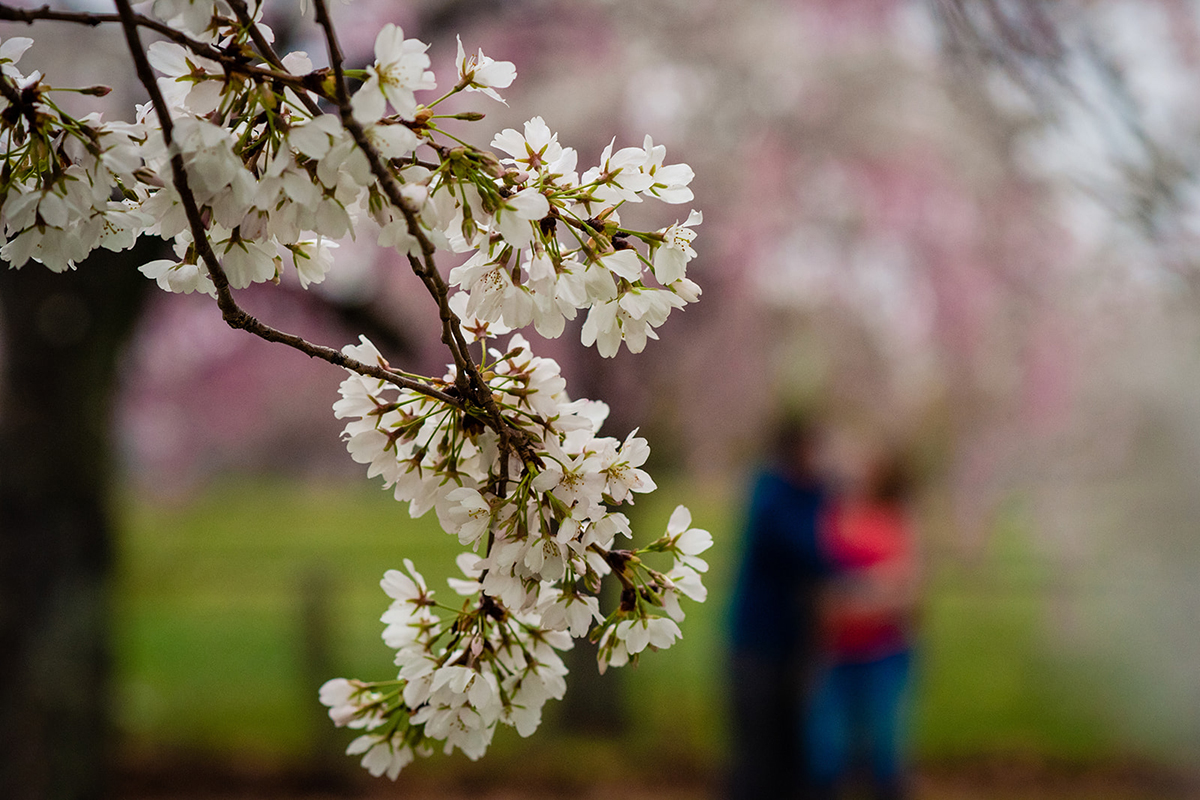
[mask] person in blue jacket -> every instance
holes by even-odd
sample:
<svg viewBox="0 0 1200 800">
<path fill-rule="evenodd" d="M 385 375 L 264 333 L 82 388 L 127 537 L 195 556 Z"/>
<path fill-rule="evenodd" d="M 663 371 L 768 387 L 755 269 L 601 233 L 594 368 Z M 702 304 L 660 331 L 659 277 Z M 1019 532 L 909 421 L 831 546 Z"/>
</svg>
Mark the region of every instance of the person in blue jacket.
<svg viewBox="0 0 1200 800">
<path fill-rule="evenodd" d="M 773 438 L 774 460 L 755 480 L 745 524 L 740 567 L 731 609 L 731 674 L 732 768 L 729 775 L 728 797 L 743 800 L 808 797 L 811 791 L 798 754 L 803 753 L 801 724 L 808 687 L 816 659 L 816 590 L 826 571 L 818 546 L 817 528 L 828 496 L 817 465 L 820 441 L 816 427 L 795 418 L 779 425 Z"/>
</svg>

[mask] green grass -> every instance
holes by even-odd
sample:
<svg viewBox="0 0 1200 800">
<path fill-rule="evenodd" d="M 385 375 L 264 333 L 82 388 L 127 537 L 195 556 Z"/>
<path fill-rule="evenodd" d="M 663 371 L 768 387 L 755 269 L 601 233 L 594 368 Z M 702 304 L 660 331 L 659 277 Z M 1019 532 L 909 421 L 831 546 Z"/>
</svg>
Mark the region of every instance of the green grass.
<svg viewBox="0 0 1200 800">
<path fill-rule="evenodd" d="M 1072 761 L 1094 760 L 1116 756 L 1125 745 L 1102 724 L 1107 712 L 1088 665 L 1055 646 L 1049 623 L 1050 602 L 1059 588 L 1046 562 L 1035 554 L 1017 514 L 1010 514 L 993 533 L 985 551 L 968 562 L 944 557 L 931 559 L 918 660 L 915 719 L 918 751 L 938 760 L 999 753 Z"/>
<path fill-rule="evenodd" d="M 314 585 L 327 585 L 330 668 L 339 673 L 386 676 L 391 669 L 389 654 L 379 639 L 379 619 L 387 600 L 377 585 L 385 569 L 401 566 L 402 555 L 418 560 L 432 581 L 453 569 L 449 536 L 437 536 L 430 520 L 414 521 L 384 493 L 365 487 L 327 489 L 287 484 L 228 483 L 182 508 L 127 503 L 118 582 L 118 671 L 121 689 L 117 719 L 133 741 L 184 747 L 237 747 L 277 754 L 296 753 L 307 741 L 316 688 L 303 660 L 305 597 Z"/>
<path fill-rule="evenodd" d="M 271 758 L 300 757 L 327 725 L 316 702 L 316 689 L 327 676 L 385 678 L 393 671 L 378 620 L 388 601 L 377 585 L 384 571 L 411 557 L 433 587 L 447 593 L 444 578 L 453 573 L 457 541 L 437 531 L 434 515 L 414 522 L 389 495 L 370 486 L 316 486 L 264 481 L 229 481 L 184 506 L 125 501 L 117 590 L 118 721 L 127 742 L 136 749 L 176 748 L 248 753 Z M 1047 645 L 1044 629 L 1047 576 L 1022 543 L 1019 529 L 999 535 L 988 557 L 968 568 L 948 560 L 932 567 L 920 646 L 915 718 L 918 753 L 927 758 L 957 758 L 998 751 L 1077 759 L 1106 758 L 1122 744 L 1098 724 L 1097 687 Z M 696 525 L 712 530 L 717 543 L 710 552 L 709 603 L 689 606 L 683 641 L 620 675 L 628 724 L 623 739 L 638 759 L 664 755 L 709 764 L 723 748 L 723 621 L 737 553 L 738 499 L 712 487 L 676 484 L 640 501 L 631 514 L 643 542 L 660 534 L 676 501 L 690 504 Z M 505 734 L 494 745 L 501 753 L 553 747 L 572 767 L 602 771 L 632 756 L 564 736 L 524 741 Z M 305 600 L 321 585 L 328 619 L 323 661 L 305 657 Z"/>
</svg>

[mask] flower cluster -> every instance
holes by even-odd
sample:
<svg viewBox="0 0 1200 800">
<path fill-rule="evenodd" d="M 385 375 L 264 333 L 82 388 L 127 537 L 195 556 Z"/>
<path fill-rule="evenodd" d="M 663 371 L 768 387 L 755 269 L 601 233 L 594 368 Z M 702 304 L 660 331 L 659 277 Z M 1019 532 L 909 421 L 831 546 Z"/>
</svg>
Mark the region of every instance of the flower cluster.
<svg viewBox="0 0 1200 800">
<path fill-rule="evenodd" d="M 708 567 L 698 555 L 712 544 L 708 532 L 691 528 L 691 516 L 681 505 L 671 517 L 665 535 L 639 551 L 615 549 L 620 537 L 632 536 L 627 517 L 614 509 L 656 486 L 642 468 L 650 452 L 645 440 L 633 433 L 622 440 L 598 435 L 608 410 L 602 402 L 569 399 L 556 362 L 535 356 L 519 333 L 509 339 L 506 350 L 491 349 L 482 367 L 491 393 L 505 415 L 532 442 L 533 458 L 507 483 L 498 480 L 504 455 L 496 432 L 429 396 L 355 373 L 344 379 L 334 414 L 349 421 L 343 433 L 350 455 L 383 481 L 416 517 L 434 509 L 444 530 L 472 549 L 458 559 L 466 578 L 451 585 L 468 600 L 448 625 L 436 615 L 437 606 L 418 573 L 389 573 L 382 585 L 394 602 L 385 616 L 384 641 L 397 650 L 398 680 L 387 684 L 359 684 L 338 679 L 327 684 L 322 696 L 339 725 L 352 720 L 369 730 L 358 742 L 371 742 L 363 764 L 376 771 L 397 770 L 435 738 L 476 758 L 482 752 L 498 723 L 512 724 L 525 736 L 536 728 L 545 699 L 562 697 L 564 670 L 555 651 L 569 648 L 573 637 L 589 636 L 600 643 L 600 669 L 627 664 L 647 648 L 668 648 L 680 635 L 680 597 L 705 600 L 701 575 Z M 602 581 L 611 575 L 623 586 L 619 606 L 605 617 L 596 598 Z M 387 365 L 373 345 L 366 340 L 343 351 L 359 361 Z M 667 572 L 654 571 L 644 559 L 651 553 L 671 554 L 673 559 Z M 444 686 L 477 687 L 432 697 L 431 693 Z M 456 384 L 453 367 L 441 381 L 446 388 Z"/>
<path fill-rule="evenodd" d="M 133 187 L 140 185 L 135 174 L 142 166 L 138 126 L 102 122 L 97 114 L 75 119 L 61 112 L 50 98 L 38 72 L 23 76 L 16 65 L 33 40 L 17 36 L 0 43 L 0 218 L 4 240 L 0 256 L 16 267 L 33 258 L 60 273 L 98 247 L 114 250 L 128 249 L 154 220 L 142 211 Z M 98 94 L 106 92 L 101 86 L 82 91 Z"/>
<path fill-rule="evenodd" d="M 540 116 L 524 124 L 524 130 L 506 129 L 492 140 L 492 146 L 503 153 L 497 181 L 466 188 L 469 212 L 452 224 L 463 236 L 446 239 L 454 249 L 475 250 L 471 258 L 450 273 L 450 282 L 468 295 L 464 311 L 478 320 L 518 329 L 532 324 L 541 336 L 556 338 L 579 310 L 589 310 L 581 332 L 584 344 L 595 344 L 602 356 L 616 355 L 622 340 L 632 352 L 640 352 L 673 310 L 698 299 L 700 288 L 686 277 L 686 264 L 696 254 L 691 248 L 692 227 L 702 221 L 699 212 L 692 211 L 687 221 L 659 232 L 640 232 L 622 227 L 618 207 L 655 197 L 675 204 L 690 201 L 692 172 L 686 165 L 662 166 L 665 149 L 647 137 L 644 146 L 623 148 L 614 153 L 612 143 L 603 152 L 600 165 L 577 174 L 577 152 L 562 145 Z M 631 242 L 645 242 L 649 257 L 641 253 Z M 475 207 L 492 212 L 491 219 L 474 211 Z"/>
<path fill-rule="evenodd" d="M 478 120 L 480 113 L 438 115 L 435 108 L 451 95 L 476 92 L 497 100 L 517 76 L 513 65 L 458 46 L 456 81 L 444 96 L 425 99 L 438 83 L 425 45 L 389 24 L 376 37 L 373 63 L 361 70 L 345 70 L 323 0 L 315 0 L 332 66 L 317 71 L 306 53 L 275 54 L 271 30 L 260 22 L 263 6 L 238 0 L 154 0 L 148 18 L 116 0 L 132 57 L 151 99 L 128 124 L 62 112 L 38 72 L 24 77 L 15 66 L 32 41 L 16 37 L 0 43 L 0 254 L 16 268 L 33 259 L 58 272 L 72 268 L 95 248 L 127 249 L 144 233 L 172 241 L 175 254 L 139 268 L 167 292 L 212 294 L 230 324 L 349 369 L 333 411 L 344 420 L 347 450 L 418 516 L 431 510 L 465 549 L 452 589 L 463 599 L 441 606 L 411 562 L 382 580 L 392 604 L 383 617 L 385 642 L 396 651 L 397 678 L 383 683 L 331 680 L 319 692 L 335 723 L 364 731 L 349 748 L 372 773 L 392 775 L 437 742 L 475 758 L 484 752 L 498 724 L 512 725 L 524 736 L 536 729 L 546 700 L 563 696 L 566 670 L 558 654 L 584 635 L 599 643 L 601 670 L 637 659 L 644 650 L 669 647 L 680 635 L 680 597 L 704 600 L 702 552 L 712 541 L 680 506 L 662 538 L 639 550 L 617 547 L 632 531 L 620 508 L 656 485 L 643 468 L 650 448 L 635 430 L 622 440 L 599 434 L 608 409 L 600 402 L 570 399 L 557 363 L 534 355 L 520 328 L 557 338 L 582 311 L 581 340 L 605 356 L 641 351 L 673 311 L 699 299 L 700 287 L 687 276 L 700 212 L 659 231 L 631 228 L 621 219 L 642 202 L 689 203 L 692 169 L 666 161 L 666 149 L 647 136 L 641 146 L 605 147 L 596 165 L 580 170 L 577 156 L 539 116 L 493 137 L 491 153 L 441 130 L 440 119 Z M 332 268 L 338 239 L 368 235 L 397 252 L 436 303 L 452 364 L 440 379 L 395 370 L 366 339 L 339 352 L 266 327 L 239 309 L 233 291 L 292 273 L 303 288 L 321 282 Z M 602 610 L 596 596 L 606 578 L 621 583 L 618 607 Z M 174 34 L 142 49 L 139 28 L 164 32 L 164 22 Z M 460 264 L 444 274 L 434 259 L 439 250 L 455 254 Z M 665 572 L 650 564 L 670 556 Z"/>
<path fill-rule="evenodd" d="M 96 247 L 127 248 L 144 232 L 175 241 L 176 257 L 146 264 L 141 270 L 167 291 L 216 293 L 186 207 L 185 193 L 205 222 L 203 232 L 233 289 L 278 279 L 289 260 L 305 286 L 321 281 L 328 269 L 328 243 L 370 225 L 381 242 L 405 255 L 420 255 L 422 242 L 471 256 L 449 274 L 450 285 L 466 295 L 464 313 L 475 320 L 515 330 L 532 324 L 543 337 L 557 337 L 580 310 L 588 311 L 581 338 L 605 356 L 615 355 L 621 343 L 638 353 L 673 310 L 699 299 L 700 289 L 686 274 L 699 212 L 664 230 L 640 231 L 622 226 L 619 207 L 652 198 L 675 204 L 691 201 L 692 170 L 684 164 L 664 164 L 666 149 L 647 137 L 642 147 L 605 148 L 598 165 L 578 173 L 576 150 L 562 145 L 540 116 L 495 136 L 491 146 L 504 155 L 441 143 L 433 108 L 419 104 L 416 93 L 436 87 L 425 45 L 387 24 L 376 40 L 374 61 L 350 101 L 361 139 L 334 113 L 320 113 L 319 101 L 331 99 L 306 88 L 315 74 L 306 53 L 289 53 L 270 74 L 291 77 L 288 83 L 231 78 L 226 66 L 174 42 L 156 42 L 147 50 L 172 127 L 169 147 L 151 105 L 143 106 L 133 124 L 105 122 L 95 115 L 78 121 L 56 110 L 37 72 L 25 79 L 13 66 L 32 40 L 11 38 L 0 47 L 5 93 L 22 101 L 6 115 L 2 220 L 6 243 L 0 253 L 16 267 L 32 258 L 56 270 L 69 269 Z M 493 97 L 516 76 L 511 64 L 461 52 L 457 91 L 481 91 Z M 217 54 L 244 45 L 246 30 L 233 26 L 209 45 Z M 160 3 L 169 19 L 188 21 L 202 3 Z M 389 167 L 396 196 L 389 198 L 370 162 Z M 180 157 L 187 183 L 181 192 L 170 161 Z M 438 167 L 412 157 L 422 146 L 431 149 Z"/>
</svg>

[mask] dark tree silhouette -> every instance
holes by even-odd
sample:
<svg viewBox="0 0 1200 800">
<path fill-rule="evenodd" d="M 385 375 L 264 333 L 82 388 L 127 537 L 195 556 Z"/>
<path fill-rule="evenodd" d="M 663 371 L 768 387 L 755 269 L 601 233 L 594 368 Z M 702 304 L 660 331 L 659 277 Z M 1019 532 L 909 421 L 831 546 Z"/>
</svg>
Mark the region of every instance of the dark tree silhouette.
<svg viewBox="0 0 1200 800">
<path fill-rule="evenodd" d="M 113 451 L 111 413 L 120 351 L 132 330 L 150 283 L 130 264 L 129 255 L 99 251 L 72 274 L 55 274 L 36 264 L 17 270 L 0 267 L 0 312 L 2 316 L 4 353 L 0 385 L 0 796 L 20 800 L 36 798 L 89 798 L 105 796 L 108 737 L 109 611 L 108 583 L 112 558 L 112 524 L 109 506 Z"/>
</svg>

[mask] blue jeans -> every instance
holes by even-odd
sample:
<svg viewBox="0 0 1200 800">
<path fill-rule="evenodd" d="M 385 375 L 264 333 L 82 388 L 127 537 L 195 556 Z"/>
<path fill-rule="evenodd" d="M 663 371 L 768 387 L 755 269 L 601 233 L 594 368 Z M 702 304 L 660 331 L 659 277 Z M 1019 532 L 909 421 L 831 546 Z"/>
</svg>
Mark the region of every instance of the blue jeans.
<svg viewBox="0 0 1200 800">
<path fill-rule="evenodd" d="M 823 797 L 835 797 L 854 771 L 860 769 L 868 781 L 873 798 L 899 798 L 905 796 L 906 772 L 904 754 L 911 654 L 906 650 L 874 661 L 855 663 L 834 663 L 821 670 L 816 682 L 806 723 L 807 762 L 812 780 Z"/>
</svg>

